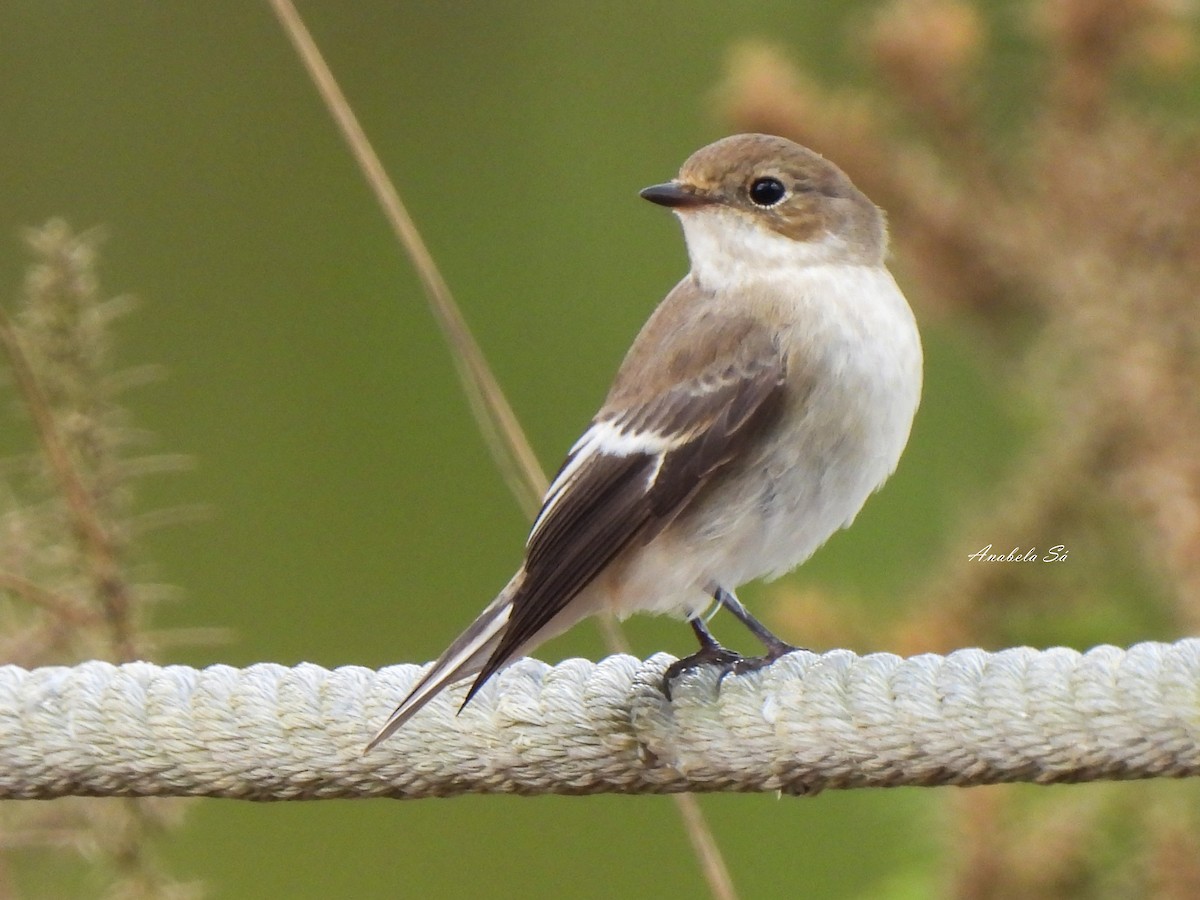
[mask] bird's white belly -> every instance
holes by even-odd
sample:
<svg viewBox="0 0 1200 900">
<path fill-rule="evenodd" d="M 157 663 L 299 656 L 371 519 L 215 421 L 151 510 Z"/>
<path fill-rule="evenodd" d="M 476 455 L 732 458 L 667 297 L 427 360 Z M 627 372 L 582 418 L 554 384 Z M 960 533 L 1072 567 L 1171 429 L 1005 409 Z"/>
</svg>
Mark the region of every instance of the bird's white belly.
<svg viewBox="0 0 1200 900">
<path fill-rule="evenodd" d="M 622 615 L 638 611 L 689 613 L 705 609 L 714 586 L 733 589 L 751 580 L 781 576 L 809 558 L 834 532 L 851 524 L 867 499 L 893 473 L 908 437 L 921 390 L 921 352 L 915 324 L 905 301 L 886 271 L 874 270 L 858 286 L 839 275 L 853 314 L 827 317 L 806 342 L 822 354 L 815 364 L 812 390 L 793 399 L 782 423 L 744 467 L 760 477 L 738 477 L 733 471 L 696 500 L 705 512 L 690 519 L 687 513 L 618 573 L 603 592 L 608 606 Z M 804 326 L 813 332 L 814 317 L 807 315 Z M 828 302 L 830 287 L 817 285 Z"/>
</svg>

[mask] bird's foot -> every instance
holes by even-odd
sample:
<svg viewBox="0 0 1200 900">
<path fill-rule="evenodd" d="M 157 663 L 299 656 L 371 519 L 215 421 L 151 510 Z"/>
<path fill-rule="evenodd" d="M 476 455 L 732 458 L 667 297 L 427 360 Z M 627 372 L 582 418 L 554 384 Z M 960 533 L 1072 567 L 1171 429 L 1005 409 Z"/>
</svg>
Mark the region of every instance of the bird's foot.
<svg viewBox="0 0 1200 900">
<path fill-rule="evenodd" d="M 803 649 L 781 641 L 775 641 L 767 648 L 767 652 L 761 656 L 753 657 L 745 657 L 716 643 L 707 644 L 695 653 L 672 664 L 666 671 L 663 678 L 663 691 L 668 701 L 672 700 L 672 682 L 682 674 L 704 666 L 714 666 L 719 669 L 718 684 L 729 674 L 739 675 L 760 670 L 770 665 L 783 656 Z"/>
<path fill-rule="evenodd" d="M 767 647 L 767 651 L 763 656 L 742 658 L 734 666 L 732 670 L 735 674 L 742 674 L 759 670 L 768 666 L 785 655 L 805 649 L 787 643 L 775 638 Z"/>
<path fill-rule="evenodd" d="M 677 661 L 667 668 L 663 678 L 663 691 L 669 702 L 672 698 L 671 683 L 685 673 L 704 666 L 716 666 L 720 671 L 718 681 L 731 672 L 737 672 L 741 664 L 750 661 L 737 653 L 714 642 L 704 644 L 697 652 Z"/>
</svg>

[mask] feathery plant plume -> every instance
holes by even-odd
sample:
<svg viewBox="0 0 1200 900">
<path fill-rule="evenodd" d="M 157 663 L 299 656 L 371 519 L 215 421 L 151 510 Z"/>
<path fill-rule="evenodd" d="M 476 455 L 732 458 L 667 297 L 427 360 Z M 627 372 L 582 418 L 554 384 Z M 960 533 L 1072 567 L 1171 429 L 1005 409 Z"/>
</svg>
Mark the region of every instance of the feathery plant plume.
<svg viewBox="0 0 1200 900">
<path fill-rule="evenodd" d="M 877 10 L 858 48 L 876 75 L 876 88 L 855 91 L 822 87 L 774 48 L 752 43 L 736 48 L 719 97 L 726 115 L 741 129 L 780 133 L 830 156 L 889 214 L 898 273 L 925 323 L 969 328 L 1005 397 L 1020 398 L 1016 416 L 1034 422 L 1034 433 L 1005 480 L 962 517 L 942 560 L 915 590 L 901 617 L 883 625 L 820 613 L 835 601 L 805 595 L 802 619 L 825 621 L 831 644 L 847 639 L 836 623 L 849 622 L 854 640 L 905 653 L 981 644 L 1119 641 L 1197 633 L 1200 612 L 1200 131 L 1174 125 L 1145 101 L 1154 91 L 1196 76 L 1194 9 L 1129 0 L 1043 0 L 1028 4 L 1021 35 L 996 35 L 983 6 L 959 0 L 893 0 Z M 947 800 L 952 877 L 942 888 L 954 897 L 1195 896 L 1200 881 L 1196 785 L 1073 788 L 1070 798 L 999 789 L 970 792 Z M 1053 567 L 982 563 L 968 559 L 984 535 L 1002 554 L 1012 547 L 1067 541 L 1074 565 Z M 991 84 L 988 73 L 1019 70 L 993 61 L 1021 40 L 1030 43 L 1025 81 Z M 781 589 L 778 615 L 804 627 Z M 1150 589 L 1113 590 L 1119 580 L 1135 579 Z M 1155 598 L 1136 609 L 1122 597 Z M 1074 598 L 1051 609 L 1044 597 Z"/>
<path fill-rule="evenodd" d="M 52 221 L 26 235 L 33 258 L 12 317 L 0 307 L 0 344 L 11 376 L 9 382 L 38 450 L 25 458 L 7 461 L 0 473 L 0 659 L 27 667 L 95 658 L 119 661 L 146 657 L 145 607 L 162 592 L 158 587 L 134 583 L 130 575 L 133 536 L 140 526 L 132 508 L 134 479 L 145 472 L 179 468 L 179 457 L 139 457 L 134 453 L 145 441 L 117 400 L 121 389 L 145 379 L 149 370 L 118 371 L 113 350 L 112 324 L 132 307 L 129 298 L 104 298 L 96 277 L 97 232 L 73 233 L 62 221 Z M 22 847 L 68 849 L 87 859 L 106 881 L 106 896 L 126 898 L 196 896 L 195 886 L 176 882 L 160 870 L 148 849 L 152 838 L 179 820 L 182 801 L 78 799 L 56 804 L 6 803 L 0 823 L 0 896 L 16 896 L 10 854 Z"/>
</svg>

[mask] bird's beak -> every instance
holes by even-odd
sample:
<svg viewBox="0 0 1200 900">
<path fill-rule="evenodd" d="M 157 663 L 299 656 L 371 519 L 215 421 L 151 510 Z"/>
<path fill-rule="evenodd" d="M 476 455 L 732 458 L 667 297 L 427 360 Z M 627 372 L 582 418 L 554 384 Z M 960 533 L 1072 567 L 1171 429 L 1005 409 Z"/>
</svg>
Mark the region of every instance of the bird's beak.
<svg viewBox="0 0 1200 900">
<path fill-rule="evenodd" d="M 675 181 L 651 186 L 641 190 L 639 196 L 656 204 L 671 208 L 684 208 L 695 207 L 709 204 L 713 202 L 712 198 L 700 192 L 693 186 Z"/>
</svg>

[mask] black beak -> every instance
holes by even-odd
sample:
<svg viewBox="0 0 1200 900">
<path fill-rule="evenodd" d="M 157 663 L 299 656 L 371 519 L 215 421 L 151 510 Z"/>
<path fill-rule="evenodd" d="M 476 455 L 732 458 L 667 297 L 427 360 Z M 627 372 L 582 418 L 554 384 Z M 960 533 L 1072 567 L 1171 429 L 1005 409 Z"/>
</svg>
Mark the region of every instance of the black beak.
<svg viewBox="0 0 1200 900">
<path fill-rule="evenodd" d="M 690 186 L 682 184 L 677 181 L 673 181 L 651 186 L 641 190 L 639 196 L 656 204 L 671 208 L 684 208 L 700 206 L 712 202 L 710 198 L 698 192 Z"/>
</svg>

